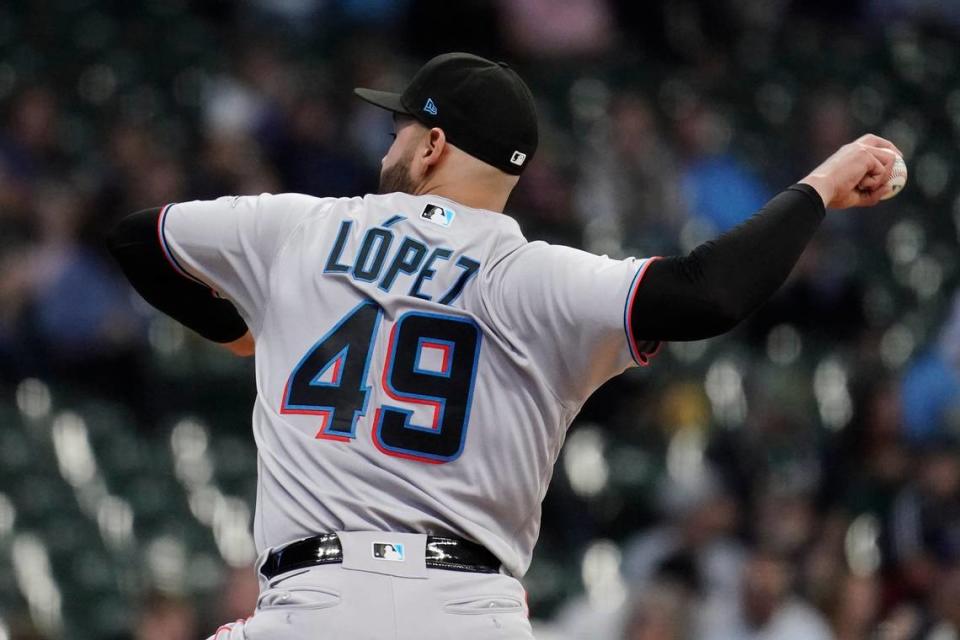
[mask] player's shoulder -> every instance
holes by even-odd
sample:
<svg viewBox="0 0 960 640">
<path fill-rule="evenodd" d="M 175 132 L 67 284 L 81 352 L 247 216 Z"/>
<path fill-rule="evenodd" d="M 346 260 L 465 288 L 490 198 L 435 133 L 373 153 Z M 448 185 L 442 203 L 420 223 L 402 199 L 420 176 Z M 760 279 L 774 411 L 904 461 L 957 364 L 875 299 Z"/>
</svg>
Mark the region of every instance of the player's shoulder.
<svg viewBox="0 0 960 640">
<path fill-rule="evenodd" d="M 279 225 L 292 231 L 296 228 L 322 228 L 336 224 L 345 217 L 356 217 L 363 207 L 362 197 L 322 197 L 300 193 L 287 192 L 274 194 L 264 193 L 254 197 L 263 224 Z"/>
<path fill-rule="evenodd" d="M 352 205 L 357 207 L 363 198 L 357 197 L 350 198 L 334 197 L 321 197 L 300 193 L 288 192 L 284 193 L 263 193 L 255 197 L 260 207 L 269 210 L 278 210 L 286 212 L 294 211 L 307 214 L 314 213 L 318 214 L 327 213 L 338 208 L 346 209 Z"/>
<path fill-rule="evenodd" d="M 608 256 L 594 254 L 584 250 L 564 245 L 554 244 L 539 240 L 526 241 L 513 247 L 510 251 L 503 256 L 500 266 L 504 268 L 511 268 L 522 264 L 539 269 L 549 269 L 558 264 L 566 264 L 571 265 L 581 263 L 602 261 L 600 262 L 612 261 Z"/>
<path fill-rule="evenodd" d="M 600 286 L 598 279 L 603 279 L 624 269 L 630 270 L 636 259 L 619 260 L 572 247 L 540 241 L 533 241 L 520 244 L 503 253 L 483 271 L 482 280 L 485 285 L 506 291 L 532 286 L 553 287 L 570 290 L 571 288 Z"/>
</svg>

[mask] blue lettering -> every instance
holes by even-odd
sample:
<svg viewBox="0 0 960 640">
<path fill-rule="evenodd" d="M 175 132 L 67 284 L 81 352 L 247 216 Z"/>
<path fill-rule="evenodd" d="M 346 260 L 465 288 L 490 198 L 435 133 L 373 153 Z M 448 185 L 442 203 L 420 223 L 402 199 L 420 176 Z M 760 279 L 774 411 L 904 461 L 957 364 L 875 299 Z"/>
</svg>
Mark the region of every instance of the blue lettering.
<svg viewBox="0 0 960 640">
<path fill-rule="evenodd" d="M 377 279 L 383 267 L 387 252 L 392 241 L 393 233 L 389 230 L 374 228 L 366 233 L 363 240 L 354 265 L 353 274 L 356 279 L 363 281 L 371 282 Z M 370 254 L 374 254 L 371 262 Z M 375 254 L 373 248 L 376 244 Z"/>
<path fill-rule="evenodd" d="M 378 282 L 378 288 L 389 293 L 401 275 L 416 276 L 408 294 L 424 300 L 433 300 L 432 296 L 422 291 L 424 284 L 436 276 L 439 262 L 449 261 L 453 255 L 453 250 L 445 247 L 432 248 L 417 240 L 405 236 L 391 255 L 394 236 L 393 229 L 383 228 L 403 220 L 402 216 L 396 214 L 379 227 L 369 229 L 364 235 L 356 255 L 352 259 L 344 256 L 354 220 L 342 220 L 324 267 L 324 273 L 336 275 L 349 274 L 357 280 L 367 282 Z M 448 291 L 439 298 L 439 304 L 450 305 L 460 297 L 468 283 L 480 272 L 480 262 L 466 256 L 459 256 L 454 265 L 462 270 Z"/>
<path fill-rule="evenodd" d="M 429 295 L 423 294 L 420 290 L 424 282 L 433 278 L 436 272 L 432 267 L 434 263 L 437 259 L 448 260 L 452 254 L 451 250 L 443 248 L 437 248 L 432 252 L 430 256 L 426 261 L 415 282 L 409 293 L 411 295 L 428 301 L 432 299 Z"/>
<path fill-rule="evenodd" d="M 460 267 L 464 271 L 449 291 L 439 302 L 441 304 L 450 304 L 459 297 L 469 280 L 476 275 L 480 267 L 480 263 L 472 259 L 462 255 L 456 262 L 456 266 Z"/>
<path fill-rule="evenodd" d="M 411 275 L 415 273 L 420 266 L 427 252 L 427 247 L 423 244 L 410 238 L 405 237 L 379 285 L 382 290 L 389 291 L 395 282 L 397 276 L 401 273 Z"/>
<path fill-rule="evenodd" d="M 340 258 L 343 252 L 349 232 L 353 222 L 350 219 L 342 222 L 332 249 L 330 254 L 327 259 L 324 271 L 326 273 L 345 273 L 350 269 L 347 265 L 339 263 Z"/>
</svg>

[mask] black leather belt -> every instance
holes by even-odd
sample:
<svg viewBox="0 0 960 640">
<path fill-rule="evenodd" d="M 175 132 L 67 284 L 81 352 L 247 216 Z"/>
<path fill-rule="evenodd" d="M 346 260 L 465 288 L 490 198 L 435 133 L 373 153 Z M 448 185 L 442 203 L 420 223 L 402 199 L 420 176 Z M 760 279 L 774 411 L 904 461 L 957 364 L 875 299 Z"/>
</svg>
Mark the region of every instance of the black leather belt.
<svg viewBox="0 0 960 640">
<path fill-rule="evenodd" d="M 340 541 L 336 533 L 326 533 L 291 543 L 272 552 L 260 568 L 260 573 L 268 579 L 293 570 L 320 565 L 342 563 L 343 555 Z M 425 563 L 428 568 L 467 572 L 490 573 L 499 573 L 501 562 L 489 551 L 481 545 L 457 538 L 434 536 L 427 536 L 426 546 Z"/>
</svg>

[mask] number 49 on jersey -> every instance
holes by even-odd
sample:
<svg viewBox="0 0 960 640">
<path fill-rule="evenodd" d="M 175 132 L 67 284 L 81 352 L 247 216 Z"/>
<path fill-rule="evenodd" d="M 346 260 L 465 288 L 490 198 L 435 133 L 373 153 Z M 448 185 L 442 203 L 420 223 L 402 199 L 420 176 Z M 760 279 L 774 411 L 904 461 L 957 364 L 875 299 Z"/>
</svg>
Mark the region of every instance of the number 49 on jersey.
<svg viewBox="0 0 960 640">
<path fill-rule="evenodd" d="M 377 448 L 385 454 L 430 463 L 449 463 L 461 455 L 465 441 L 482 338 L 479 328 L 473 320 L 455 315 L 410 311 L 398 317 L 390 333 L 384 367 L 377 381 L 389 399 L 397 402 L 376 407 L 371 436 Z M 320 415 L 323 423 L 316 437 L 347 442 L 355 438 L 358 418 L 367 414 L 370 388 L 367 384 L 371 361 L 384 310 L 372 300 L 367 300 L 350 311 L 305 354 L 289 376 L 282 398 L 281 413 Z M 426 405 L 432 409 L 432 424 L 420 425 L 413 422 L 414 412 L 410 405 Z"/>
</svg>

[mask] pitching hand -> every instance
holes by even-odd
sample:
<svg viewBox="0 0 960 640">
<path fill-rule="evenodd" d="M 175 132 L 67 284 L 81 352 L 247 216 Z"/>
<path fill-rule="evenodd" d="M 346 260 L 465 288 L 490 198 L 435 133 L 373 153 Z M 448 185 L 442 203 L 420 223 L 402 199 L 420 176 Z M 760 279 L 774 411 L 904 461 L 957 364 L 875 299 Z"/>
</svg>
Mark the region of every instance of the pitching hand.
<svg viewBox="0 0 960 640">
<path fill-rule="evenodd" d="M 810 185 L 818 192 L 827 208 L 839 209 L 876 205 L 885 193 L 885 186 L 890 177 L 895 159 L 902 154 L 898 148 L 888 140 L 872 134 L 866 134 L 855 141 L 843 146 L 800 182 Z"/>
</svg>

